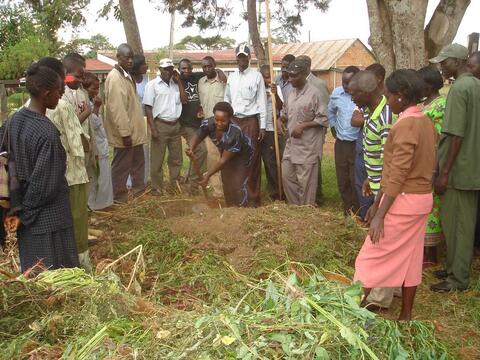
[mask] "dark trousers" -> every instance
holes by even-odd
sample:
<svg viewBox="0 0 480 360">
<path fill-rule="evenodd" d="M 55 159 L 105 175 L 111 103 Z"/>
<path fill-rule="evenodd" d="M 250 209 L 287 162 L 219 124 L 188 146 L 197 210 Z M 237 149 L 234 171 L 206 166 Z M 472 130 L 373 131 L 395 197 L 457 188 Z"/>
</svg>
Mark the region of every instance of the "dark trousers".
<svg viewBox="0 0 480 360">
<path fill-rule="evenodd" d="M 356 143 L 355 141 L 345 141 L 338 139 L 336 139 L 334 147 L 336 173 L 339 192 L 342 198 L 344 213 L 349 215 L 350 211 L 357 213 L 359 207 L 355 187 L 355 155 L 356 151 L 355 147 Z"/>
<path fill-rule="evenodd" d="M 145 162 L 143 145 L 139 145 L 128 148 L 114 148 L 114 155 L 112 163 L 112 181 L 114 197 L 114 201 L 126 202 L 128 199 L 128 190 L 126 185 L 129 174 L 132 180 L 132 190 L 135 195 L 141 192 L 145 189 Z"/>
<path fill-rule="evenodd" d="M 474 245 L 476 248 L 480 248 L 480 201 L 478 201 L 477 216 L 476 226 L 475 233 L 475 240 Z"/>
<path fill-rule="evenodd" d="M 249 199 L 248 188 L 248 182 L 250 171 L 250 167 L 245 165 L 244 159 L 237 155 L 227 163 L 221 171 L 222 184 L 226 206 L 229 207 L 244 207 L 248 206 Z"/>
<path fill-rule="evenodd" d="M 448 273 L 448 282 L 455 288 L 463 290 L 469 286 L 471 266 L 473 258 L 473 250 L 475 234 L 475 223 L 477 219 L 478 201 L 480 191 L 466 190 L 460 190 L 452 188 L 448 188 L 441 199 L 441 205 L 440 214 L 442 222 L 442 226 L 447 248 L 446 268 Z"/>
<path fill-rule="evenodd" d="M 263 162 L 267 179 L 268 188 L 269 194 L 272 200 L 276 200 L 280 198 L 278 190 L 277 165 L 276 161 L 275 144 L 275 140 L 274 131 L 267 131 L 264 138 L 261 143 L 261 155 Z M 282 159 L 283 152 L 285 143 L 283 138 L 279 136 L 280 160 Z"/>
<path fill-rule="evenodd" d="M 359 206 L 358 215 L 363 219 L 365 219 L 366 214 L 368 210 L 374 202 L 374 196 L 364 197 L 362 193 L 362 186 L 367 176 L 363 155 L 363 153 L 358 153 L 358 151 L 355 155 L 355 186 L 357 198 Z"/>
<path fill-rule="evenodd" d="M 247 184 L 248 190 L 248 206 L 260 206 L 261 201 L 260 197 L 261 175 L 260 169 L 261 161 L 261 153 L 260 144 L 258 140 L 259 134 L 259 121 L 257 116 L 248 116 L 250 117 L 240 118 L 234 117 L 234 122 L 240 127 L 244 134 L 250 137 L 254 151 L 249 175 Z"/>
</svg>

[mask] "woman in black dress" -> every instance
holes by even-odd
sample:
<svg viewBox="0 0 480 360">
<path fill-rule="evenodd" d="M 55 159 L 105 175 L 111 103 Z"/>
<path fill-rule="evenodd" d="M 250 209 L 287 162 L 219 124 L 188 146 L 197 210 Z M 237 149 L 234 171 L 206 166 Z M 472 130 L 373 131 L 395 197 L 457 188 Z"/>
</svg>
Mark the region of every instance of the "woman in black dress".
<svg viewBox="0 0 480 360">
<path fill-rule="evenodd" d="M 238 206 L 243 207 L 248 205 L 247 181 L 250 173 L 253 153 L 253 148 L 251 139 L 243 133 L 239 126 L 232 121 L 233 114 L 233 110 L 230 104 L 226 102 L 218 102 L 213 109 L 214 117 L 203 121 L 196 135 L 191 140 L 190 147 L 186 150 L 186 154 L 191 158 L 196 147 L 208 136 L 217 147 L 221 154 L 221 158 L 213 168 L 204 175 L 203 179 L 199 181 L 199 185 L 205 187 L 208 183 L 209 178 L 218 171 L 221 171 L 222 181 L 225 201 L 227 206 Z"/>
<path fill-rule="evenodd" d="M 10 156 L 14 156 L 16 175 L 19 184 L 20 202 L 18 210 L 5 221 L 9 230 L 17 230 L 17 235 L 21 267 L 24 272 L 35 266 L 45 269 L 52 269 L 64 267 L 75 267 L 79 266 L 77 251 L 73 233 L 73 227 L 68 195 L 68 186 L 65 178 L 66 164 L 66 155 L 60 140 L 59 132 L 54 125 L 45 115 L 46 109 L 54 109 L 63 93 L 63 80 L 60 75 L 49 67 L 35 63 L 27 70 L 26 87 L 31 96 L 31 100 L 28 106 L 21 109 L 0 129 L 0 137 L 6 130 L 10 139 Z"/>
</svg>

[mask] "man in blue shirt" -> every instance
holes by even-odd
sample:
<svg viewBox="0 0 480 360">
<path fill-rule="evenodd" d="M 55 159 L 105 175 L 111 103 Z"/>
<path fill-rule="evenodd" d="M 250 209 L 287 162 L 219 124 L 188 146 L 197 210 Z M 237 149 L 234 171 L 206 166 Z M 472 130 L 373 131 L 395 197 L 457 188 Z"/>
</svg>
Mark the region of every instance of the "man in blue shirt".
<svg viewBox="0 0 480 360">
<path fill-rule="evenodd" d="M 355 146 L 359 131 L 359 129 L 351 126 L 352 115 L 355 109 L 355 105 L 350 95 L 347 90 L 349 82 L 354 75 L 360 71 L 356 66 L 349 66 L 344 71 L 342 77 L 342 86 L 335 88 L 331 96 L 328 106 L 328 118 L 330 128 L 335 139 L 335 148 L 334 146 L 336 172 L 338 187 L 343 201 L 344 214 L 347 215 L 351 212 L 357 213 L 359 207 L 355 189 Z"/>
</svg>

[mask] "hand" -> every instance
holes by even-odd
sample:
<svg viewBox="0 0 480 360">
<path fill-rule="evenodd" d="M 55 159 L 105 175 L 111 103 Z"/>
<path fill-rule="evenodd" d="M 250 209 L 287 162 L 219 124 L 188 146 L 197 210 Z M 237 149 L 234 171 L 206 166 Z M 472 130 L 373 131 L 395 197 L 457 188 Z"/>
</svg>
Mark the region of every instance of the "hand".
<svg viewBox="0 0 480 360">
<path fill-rule="evenodd" d="M 189 158 L 193 158 L 194 154 L 192 149 L 189 147 L 185 149 L 185 153 Z"/>
<path fill-rule="evenodd" d="M 384 218 L 378 215 L 376 215 L 371 222 L 370 227 L 368 233 L 373 244 L 377 244 L 379 241 L 384 235 Z"/>
<path fill-rule="evenodd" d="M 362 194 L 364 197 L 368 197 L 373 195 L 373 193 L 370 186 L 368 178 L 364 181 L 364 182 L 362 186 Z"/>
<path fill-rule="evenodd" d="M 271 83 L 270 88 L 272 95 L 273 96 L 275 96 L 277 93 L 277 84 Z"/>
<path fill-rule="evenodd" d="M 197 112 L 197 119 L 201 119 L 200 120 L 204 119 L 205 115 L 204 117 L 204 112 L 202 107 L 201 106 Z"/>
<path fill-rule="evenodd" d="M 365 218 L 365 222 L 369 225 L 372 221 L 375 216 L 378 209 L 378 206 L 376 202 L 375 203 L 371 205 L 366 214 Z"/>
<path fill-rule="evenodd" d="M 301 124 L 299 125 L 298 125 L 292 130 L 291 135 L 294 138 L 301 138 L 302 134 L 303 135 L 304 128 Z"/>
<path fill-rule="evenodd" d="M 84 101 L 81 106 L 82 112 L 82 114 L 86 114 L 88 117 L 92 112 L 92 110 L 89 104 L 85 101 Z"/>
<path fill-rule="evenodd" d="M 265 129 L 260 129 L 258 139 L 259 143 L 260 142 L 264 139 L 265 135 Z"/>
<path fill-rule="evenodd" d="M 438 195 L 443 195 L 445 192 L 447 188 L 448 182 L 448 174 L 441 174 L 436 178 L 434 186 L 435 192 Z"/>
<path fill-rule="evenodd" d="M 198 185 L 204 188 L 207 187 L 209 179 L 209 178 L 208 174 L 205 174 L 202 179 L 201 178 L 198 182 Z"/>
<path fill-rule="evenodd" d="M 131 136 L 124 136 L 126 137 L 122 137 L 122 141 L 124 146 L 128 148 L 131 147 L 132 147 L 132 140 Z"/>
<path fill-rule="evenodd" d="M 101 97 L 97 95 L 94 99 L 93 101 L 94 107 L 96 107 L 100 108 L 102 104 L 103 103 Z"/>
<path fill-rule="evenodd" d="M 359 127 L 363 126 L 364 120 L 364 118 L 361 112 L 361 111 L 356 109 L 352 114 L 351 125 L 355 127 Z"/>
<path fill-rule="evenodd" d="M 156 128 L 152 127 L 150 129 L 152 139 L 155 140 L 159 140 L 160 135 L 159 134 L 158 130 Z"/>
<path fill-rule="evenodd" d="M 20 218 L 16 216 L 7 216 L 4 222 L 5 229 L 9 232 L 16 232 L 18 229 L 21 223 Z"/>
</svg>

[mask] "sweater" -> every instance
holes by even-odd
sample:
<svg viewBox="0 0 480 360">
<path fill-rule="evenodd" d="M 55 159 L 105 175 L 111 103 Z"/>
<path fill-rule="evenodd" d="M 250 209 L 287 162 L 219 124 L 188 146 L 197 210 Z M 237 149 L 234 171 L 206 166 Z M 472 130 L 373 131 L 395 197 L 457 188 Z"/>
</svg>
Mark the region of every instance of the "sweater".
<svg viewBox="0 0 480 360">
<path fill-rule="evenodd" d="M 382 174 L 381 187 L 384 194 L 394 197 L 401 193 L 424 194 L 432 192 L 432 184 L 436 161 L 436 149 L 437 134 L 431 120 L 422 113 L 421 109 L 417 106 L 413 106 L 401 113 L 396 123 L 392 126 L 385 145 L 384 154 L 384 165 Z"/>
</svg>

